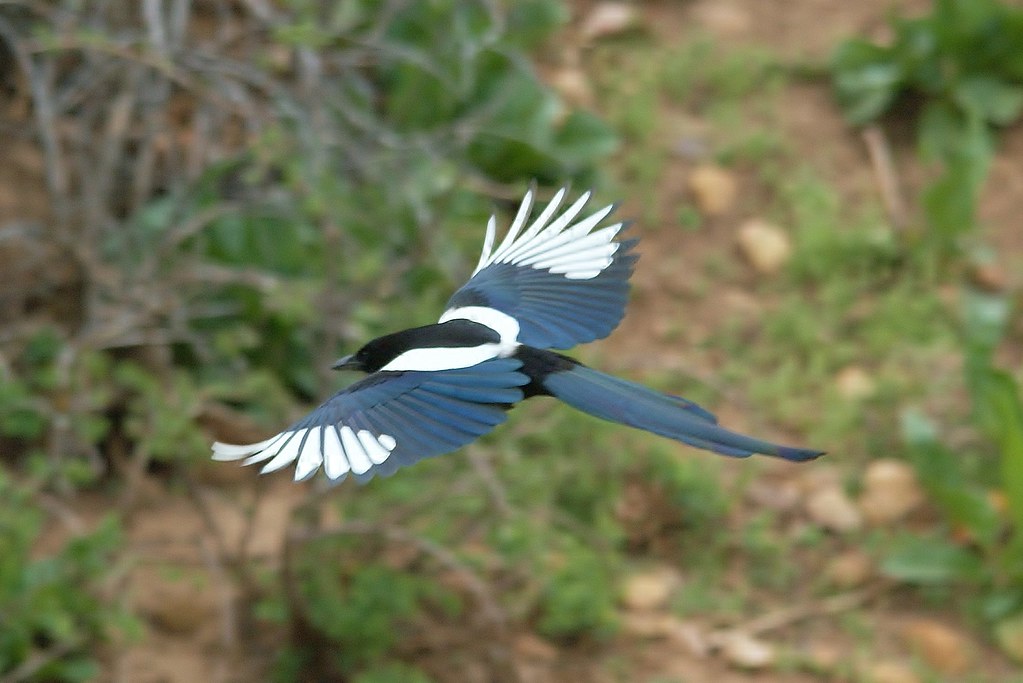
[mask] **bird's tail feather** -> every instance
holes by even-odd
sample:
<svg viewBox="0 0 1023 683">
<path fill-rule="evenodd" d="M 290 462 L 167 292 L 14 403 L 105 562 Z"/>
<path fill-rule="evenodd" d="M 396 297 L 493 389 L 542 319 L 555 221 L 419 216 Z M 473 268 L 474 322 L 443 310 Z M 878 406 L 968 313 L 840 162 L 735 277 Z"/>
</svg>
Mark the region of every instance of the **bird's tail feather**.
<svg viewBox="0 0 1023 683">
<path fill-rule="evenodd" d="M 678 397 L 664 394 L 635 383 L 605 374 L 582 365 L 577 365 L 568 370 L 551 373 L 543 381 L 544 387 L 554 396 L 577 409 L 597 417 L 655 433 L 699 448 L 734 457 L 746 457 L 756 453 L 797 461 L 811 460 L 822 455 L 822 451 L 784 446 L 757 439 L 730 431 L 718 425 L 715 416 L 694 403 Z"/>
</svg>

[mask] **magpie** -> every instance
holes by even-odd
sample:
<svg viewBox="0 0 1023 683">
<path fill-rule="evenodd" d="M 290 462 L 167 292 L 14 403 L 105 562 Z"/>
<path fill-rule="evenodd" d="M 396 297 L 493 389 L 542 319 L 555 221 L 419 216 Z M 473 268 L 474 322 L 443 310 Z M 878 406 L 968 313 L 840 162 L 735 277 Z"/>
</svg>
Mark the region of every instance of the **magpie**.
<svg viewBox="0 0 1023 683">
<path fill-rule="evenodd" d="M 332 368 L 368 373 L 283 431 L 264 441 L 247 445 L 213 444 L 213 459 L 264 463 L 261 473 L 269 473 L 295 463 L 294 480 L 306 480 L 321 468 L 329 480 L 338 482 L 350 474 L 361 482 L 466 445 L 505 421 L 508 409 L 528 397 L 551 396 L 593 416 L 647 431 L 726 456 L 770 455 L 793 461 L 807 461 L 822 455 L 822 451 L 778 445 L 719 427 L 714 415 L 691 401 L 603 373 L 557 351 L 608 336 L 624 316 L 631 274 L 638 257 L 633 251 L 638 239 L 618 239 L 628 223 L 602 224 L 616 209 L 612 204 L 580 218 L 591 195 L 587 192 L 558 214 L 568 189 L 562 187 L 529 225 L 536 193 L 534 186 L 525 195 L 506 236 L 496 248 L 497 217 L 488 221 L 482 254 L 470 280 L 453 294 L 439 322 L 382 336 L 337 361 Z"/>
</svg>

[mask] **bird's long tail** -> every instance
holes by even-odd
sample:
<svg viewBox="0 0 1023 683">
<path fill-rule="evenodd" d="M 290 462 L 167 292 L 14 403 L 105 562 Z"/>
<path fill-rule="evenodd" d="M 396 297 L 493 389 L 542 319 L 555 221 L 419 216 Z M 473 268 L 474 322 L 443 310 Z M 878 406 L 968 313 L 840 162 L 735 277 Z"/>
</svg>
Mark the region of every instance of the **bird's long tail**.
<svg viewBox="0 0 1023 683">
<path fill-rule="evenodd" d="M 779 457 L 792 461 L 806 461 L 822 456 L 822 451 L 784 446 L 757 439 L 730 431 L 718 425 L 714 415 L 686 399 L 661 393 L 635 383 L 605 374 L 582 365 L 575 365 L 569 369 L 550 373 L 542 381 L 544 388 L 552 395 L 581 411 L 606 420 L 627 425 L 680 441 L 695 447 L 734 457 L 746 457 L 756 453 Z"/>
</svg>

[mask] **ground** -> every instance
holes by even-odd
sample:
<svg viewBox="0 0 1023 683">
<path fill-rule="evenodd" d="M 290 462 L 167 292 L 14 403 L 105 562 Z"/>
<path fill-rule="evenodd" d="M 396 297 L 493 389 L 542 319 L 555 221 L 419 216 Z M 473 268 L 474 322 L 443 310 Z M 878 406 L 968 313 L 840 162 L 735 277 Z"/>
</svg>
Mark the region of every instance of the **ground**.
<svg viewBox="0 0 1023 683">
<path fill-rule="evenodd" d="M 736 615 L 713 607 L 680 619 L 662 610 L 656 596 L 648 609 L 641 594 L 623 608 L 623 630 L 608 643 L 553 643 L 527 631 L 507 635 L 508 657 L 521 682 L 602 681 L 695 681 L 784 683 L 820 680 L 864 680 L 891 681 L 956 680 L 1019 680 L 1020 673 L 964 615 L 949 612 L 877 576 L 869 566 L 858 576 L 859 549 L 837 532 L 830 546 L 845 562 L 798 566 L 822 560 L 793 545 L 790 560 L 806 577 L 807 589 L 796 596 L 764 590 L 754 597 L 760 613 L 737 615 L 760 624 L 750 642 L 736 641 L 730 628 Z M 279 557 L 289 510 L 303 500 L 308 491 L 279 476 L 262 484 L 256 521 L 248 523 L 233 499 L 251 495 L 255 473 L 216 464 L 200 472 L 190 492 L 170 487 L 157 475 L 148 475 L 135 497 L 127 523 L 132 564 L 123 568 L 125 599 L 145 617 L 144 637 L 107 653 L 104 680 L 141 682 L 259 680 L 267 671 L 269 646 L 286 636 L 244 622 L 235 577 L 217 561 L 217 546 L 246 543 L 254 557 Z M 653 371 L 675 371 L 711 385 L 727 358 L 710 344 L 722 327 L 744 317 L 760 322 L 777 304 L 781 292 L 746 265 L 736 247 L 737 226 L 765 210 L 771 191 L 756 170 L 739 163 L 728 172 L 739 192 L 717 215 L 703 217 L 698 229 L 679 232 L 676 217 L 694 202 L 689 179 L 709 155 L 667 152 L 656 181 L 652 212 L 642 197 L 626 197 L 618 215 L 641 217 L 631 234 L 641 237 L 633 300 L 619 331 L 586 352 L 605 369 L 636 378 Z M 636 3 L 639 39 L 665 49 L 705 36 L 726 52 L 763 48 L 782 58 L 811 65 L 823 63 L 839 39 L 851 35 L 883 36 L 891 6 L 914 11 L 929 6 L 926 2 L 811 0 L 693 0 Z M 789 155 L 835 189 L 844 207 L 867 201 L 879 206 L 877 178 L 862 135 L 844 122 L 824 80 L 786 80 L 774 115 Z M 784 530 L 795 538 L 817 523 L 797 502 L 821 485 L 846 481 L 864 460 L 833 451 L 823 461 L 797 468 L 782 464 L 723 463 L 720 469 L 725 480 L 746 480 L 746 492 L 728 521 L 731 532 L 766 510 L 785 518 Z M 1018 127 L 1006 133 L 981 208 L 988 243 L 1018 265 L 1023 243 L 1016 219 L 1023 210 L 1023 132 Z M 740 381 L 730 379 L 714 403 L 723 423 L 783 440 L 801 439 L 800 430 L 765 422 Z M 566 64 L 580 68 L 587 82 L 600 82 L 599 63 L 579 42 L 581 29 L 598 4 L 576 1 L 562 52 L 553 48 L 541 61 L 540 71 L 551 80 Z M 486 649 L 470 633 L 438 632 L 419 663 L 440 681 L 485 681 L 479 658 L 454 667 L 438 653 L 449 642 L 461 652 Z M 678 147 L 709 127 L 672 102 L 662 101 L 653 120 L 665 148 Z M 696 591 L 684 557 L 652 560 L 652 592 L 680 583 Z M 910 141 L 894 137 L 890 142 L 908 195 L 918 183 Z M 86 526 L 108 507 L 104 496 L 94 493 L 67 512 Z M 836 581 L 842 587 L 825 598 L 813 589 L 823 572 L 840 572 L 843 565 L 855 576 Z M 722 272 L 709 289 L 683 274 L 708 272 Z M 927 653 L 936 647 L 968 662 L 964 666 Z M 15 188 L 18 197 L 33 195 L 0 175 L 0 190 Z M 758 659 L 765 643 L 771 647 L 770 665 Z M 722 584 L 743 581 L 725 569 Z M 617 162 L 627 165 L 628 141 Z M 643 509 L 643 500 L 623 503 Z M 927 512 L 914 521 L 927 525 Z"/>
</svg>

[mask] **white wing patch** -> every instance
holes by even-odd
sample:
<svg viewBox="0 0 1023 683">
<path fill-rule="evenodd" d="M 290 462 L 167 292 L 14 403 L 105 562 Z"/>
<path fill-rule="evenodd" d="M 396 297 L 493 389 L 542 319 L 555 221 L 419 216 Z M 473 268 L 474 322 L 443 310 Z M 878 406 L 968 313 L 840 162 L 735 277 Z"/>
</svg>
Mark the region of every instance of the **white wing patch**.
<svg viewBox="0 0 1023 683">
<path fill-rule="evenodd" d="M 496 250 L 492 250 L 496 234 L 496 217 L 492 216 L 488 223 L 486 237 L 480 259 L 473 275 L 492 264 L 504 263 L 535 268 L 562 275 L 569 279 L 590 279 L 595 277 L 611 264 L 615 253 L 620 245 L 613 240 L 624 224 L 619 222 L 596 231 L 590 232 L 613 211 L 614 205 L 609 205 L 574 223 L 592 194 L 587 191 L 560 215 L 552 221 L 566 194 L 566 188 L 561 188 L 529 228 L 520 234 L 532 209 L 534 190 L 530 189 L 525 196 L 507 234 Z"/>
<path fill-rule="evenodd" d="M 428 347 L 411 349 L 400 354 L 381 368 L 380 372 L 393 371 L 441 371 L 468 368 L 488 360 L 511 355 L 518 344 L 512 340 L 508 342 L 502 339 L 502 343 L 486 343 L 471 347 Z"/>
<path fill-rule="evenodd" d="M 397 445 L 396 438 L 387 434 L 375 435 L 365 429 L 356 431 L 346 425 L 328 425 L 284 432 L 264 441 L 247 445 L 226 444 L 218 442 L 213 444 L 213 459 L 221 461 L 244 459 L 243 466 L 268 461 L 261 470 L 263 474 L 275 471 L 295 462 L 296 466 L 294 480 L 299 481 L 309 478 L 322 466 L 329 479 L 336 480 L 351 472 L 364 475 L 373 465 L 379 465 L 385 462 Z"/>
</svg>

